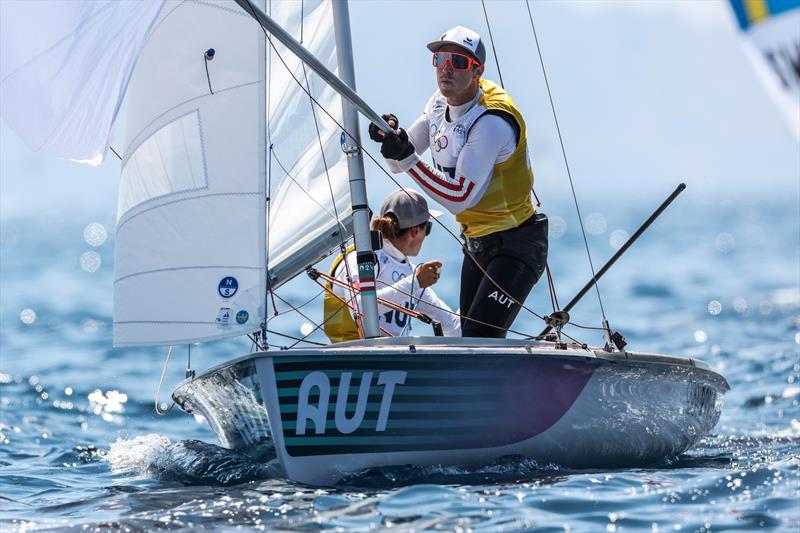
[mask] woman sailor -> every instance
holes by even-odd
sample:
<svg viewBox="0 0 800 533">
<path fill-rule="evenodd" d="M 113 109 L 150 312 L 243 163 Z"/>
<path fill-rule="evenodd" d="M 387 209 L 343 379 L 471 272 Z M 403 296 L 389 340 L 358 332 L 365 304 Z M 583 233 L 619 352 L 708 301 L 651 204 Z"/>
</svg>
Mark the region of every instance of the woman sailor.
<svg viewBox="0 0 800 533">
<path fill-rule="evenodd" d="M 377 251 L 377 263 L 376 286 L 378 298 L 392 302 L 409 310 L 425 314 L 432 319 L 441 323 L 444 336 L 461 336 L 460 318 L 436 295 L 432 287 L 439 279 L 442 264 L 439 260 L 429 261 L 416 266 L 408 259 L 419 254 L 422 245 L 432 226 L 426 200 L 421 194 L 413 190 L 398 190 L 387 196 L 381 208 L 380 216 L 372 218 L 372 228 L 381 232 L 384 240 L 383 248 Z M 358 289 L 356 254 L 350 247 L 345 261 L 341 253 L 333 262 L 329 274 L 342 284 L 328 283 L 328 289 L 324 296 L 324 331 L 333 343 L 359 339 L 359 333 L 352 311 L 360 308 L 360 297 L 357 290 L 350 290 L 348 285 Z M 379 303 L 379 324 L 384 335 L 397 336 L 408 336 L 411 331 L 411 320 L 409 315 Z"/>
</svg>

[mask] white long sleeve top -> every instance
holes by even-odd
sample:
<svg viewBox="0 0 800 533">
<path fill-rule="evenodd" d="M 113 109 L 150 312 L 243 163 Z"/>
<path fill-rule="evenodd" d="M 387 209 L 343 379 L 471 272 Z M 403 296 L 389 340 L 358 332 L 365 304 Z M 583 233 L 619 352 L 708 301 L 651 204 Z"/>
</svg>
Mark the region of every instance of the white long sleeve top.
<svg viewBox="0 0 800 533">
<path fill-rule="evenodd" d="M 425 192 L 449 211 L 455 215 L 477 204 L 483 196 L 492 178 L 494 166 L 509 159 L 517 147 L 516 133 L 508 122 L 497 115 L 487 114 L 469 120 L 468 115 L 475 112 L 483 92 L 480 88 L 474 99 L 460 106 L 448 106 L 438 89 L 426 105 L 425 111 L 406 131 L 416 151 L 401 161 L 386 159 L 387 164 L 393 173 L 405 172 L 422 187 Z M 419 157 L 429 148 L 450 151 L 457 159 L 455 168 L 445 169 L 437 168 Z M 457 139 L 452 137 L 442 142 L 441 132 L 445 131 L 447 125 L 457 123 L 462 119 L 467 120 L 467 130 Z M 446 112 L 436 119 L 435 109 L 446 108 Z"/>
<path fill-rule="evenodd" d="M 376 251 L 378 259 L 376 281 L 376 291 L 378 297 L 395 303 L 408 309 L 420 312 L 441 323 L 445 336 L 461 336 L 460 319 L 445 302 L 440 299 L 432 287 L 419 288 L 415 274 L 415 265 L 389 241 L 384 241 L 383 249 Z M 379 303 L 380 326 L 394 336 L 411 336 L 412 323 L 410 316 Z M 355 277 L 358 271 L 355 251 L 346 255 L 347 269 L 343 261 L 334 273 L 337 280 L 348 283 L 347 277 L 348 271 Z M 352 297 L 347 288 L 334 284 L 333 292 L 348 302 Z M 355 297 L 360 310 L 360 294 Z"/>
</svg>

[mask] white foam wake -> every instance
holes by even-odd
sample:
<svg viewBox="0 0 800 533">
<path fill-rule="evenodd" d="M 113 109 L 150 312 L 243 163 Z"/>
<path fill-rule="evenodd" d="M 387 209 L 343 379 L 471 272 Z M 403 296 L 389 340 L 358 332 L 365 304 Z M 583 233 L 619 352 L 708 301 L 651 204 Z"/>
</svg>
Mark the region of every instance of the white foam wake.
<svg viewBox="0 0 800 533">
<path fill-rule="evenodd" d="M 164 436 L 156 434 L 149 434 L 128 439 L 119 438 L 116 442 L 112 443 L 108 451 L 104 456 L 111 466 L 112 472 L 118 474 L 135 473 L 143 477 L 151 477 L 161 471 L 160 464 L 171 455 L 169 451 L 172 444 L 171 440 Z"/>
</svg>

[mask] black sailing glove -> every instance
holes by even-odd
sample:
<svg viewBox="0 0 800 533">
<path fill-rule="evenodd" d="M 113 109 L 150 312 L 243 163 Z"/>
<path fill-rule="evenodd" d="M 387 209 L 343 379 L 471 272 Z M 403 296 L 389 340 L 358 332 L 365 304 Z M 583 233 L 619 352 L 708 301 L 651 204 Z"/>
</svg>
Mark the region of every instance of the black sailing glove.
<svg viewBox="0 0 800 533">
<path fill-rule="evenodd" d="M 397 134 L 387 134 L 381 146 L 381 153 L 385 158 L 399 161 L 404 159 L 415 153 L 415 148 L 408 138 L 406 131 L 401 128 Z"/>
<path fill-rule="evenodd" d="M 369 137 L 374 141 L 382 144 L 385 139 L 385 134 L 375 123 L 370 123 L 368 129 Z M 396 129 L 399 125 L 399 121 L 397 117 L 393 114 L 383 114 L 382 117 L 389 125 L 391 127 Z"/>
</svg>

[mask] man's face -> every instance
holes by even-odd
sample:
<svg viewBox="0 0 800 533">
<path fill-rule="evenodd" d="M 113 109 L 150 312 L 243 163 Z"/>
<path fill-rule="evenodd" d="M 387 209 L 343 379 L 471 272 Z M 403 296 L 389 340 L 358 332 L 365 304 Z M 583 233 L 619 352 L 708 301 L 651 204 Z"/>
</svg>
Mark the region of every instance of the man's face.
<svg viewBox="0 0 800 533">
<path fill-rule="evenodd" d="M 483 66 L 476 66 L 474 63 L 469 69 L 461 70 L 454 69 L 451 63 L 448 61 L 443 68 L 436 68 L 436 77 L 439 90 L 451 105 L 459 105 L 468 101 L 474 96 L 477 90 L 479 80 L 483 71 Z M 446 44 L 439 48 L 438 51 L 443 52 L 454 52 L 464 54 L 464 49 L 455 45 Z"/>
</svg>

